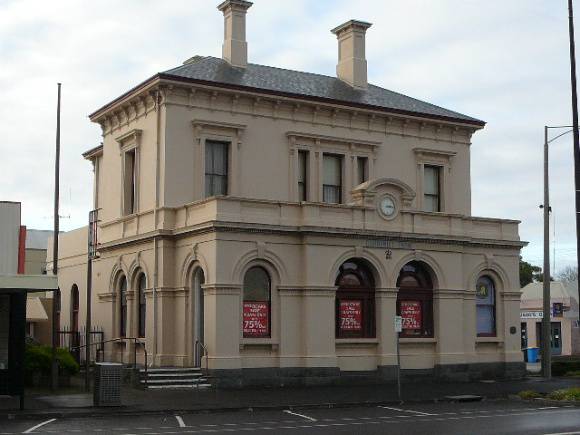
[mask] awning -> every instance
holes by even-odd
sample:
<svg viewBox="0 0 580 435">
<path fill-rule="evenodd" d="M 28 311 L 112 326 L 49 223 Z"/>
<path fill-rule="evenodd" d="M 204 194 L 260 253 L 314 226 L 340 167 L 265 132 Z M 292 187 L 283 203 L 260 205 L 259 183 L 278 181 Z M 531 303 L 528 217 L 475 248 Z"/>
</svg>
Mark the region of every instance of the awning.
<svg viewBox="0 0 580 435">
<path fill-rule="evenodd" d="M 51 275 L 0 275 L 0 293 L 13 293 L 51 291 L 58 290 L 58 283 L 57 276 Z"/>
<path fill-rule="evenodd" d="M 32 297 L 27 299 L 26 314 L 26 322 L 33 322 L 46 321 L 48 320 L 48 316 L 44 307 L 42 303 L 38 297 Z"/>
</svg>

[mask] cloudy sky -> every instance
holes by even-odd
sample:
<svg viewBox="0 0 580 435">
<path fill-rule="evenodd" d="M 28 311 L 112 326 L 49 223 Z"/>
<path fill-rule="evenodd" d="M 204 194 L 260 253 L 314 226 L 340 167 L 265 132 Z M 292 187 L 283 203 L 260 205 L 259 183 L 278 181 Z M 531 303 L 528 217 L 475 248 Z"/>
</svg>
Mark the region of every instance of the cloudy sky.
<svg viewBox="0 0 580 435">
<path fill-rule="evenodd" d="M 247 18 L 250 62 L 334 75 L 336 62 L 336 39 L 328 30 L 350 18 L 373 22 L 366 36 L 370 82 L 488 121 L 486 129 L 475 135 L 472 147 L 473 215 L 521 219 L 520 237 L 531 244 L 523 252 L 524 258 L 537 265 L 542 263 L 542 216 L 538 206 L 542 201 L 542 155 L 543 125 L 571 124 L 566 0 L 255 0 Z M 31 228 L 51 229 L 55 125 L 56 83 L 63 82 L 62 132 L 61 227 L 68 230 L 85 224 L 91 204 L 91 166 L 81 158 L 81 152 L 100 144 L 100 129 L 86 118 L 89 113 L 153 74 L 178 65 L 195 54 L 221 56 L 223 17 L 216 9 L 217 0 L 98 0 L 0 0 L 0 199 L 23 202 L 23 223 Z M 575 246 L 572 143 L 570 134 L 551 145 L 551 191 L 555 222 L 556 270 L 575 262 Z"/>
</svg>

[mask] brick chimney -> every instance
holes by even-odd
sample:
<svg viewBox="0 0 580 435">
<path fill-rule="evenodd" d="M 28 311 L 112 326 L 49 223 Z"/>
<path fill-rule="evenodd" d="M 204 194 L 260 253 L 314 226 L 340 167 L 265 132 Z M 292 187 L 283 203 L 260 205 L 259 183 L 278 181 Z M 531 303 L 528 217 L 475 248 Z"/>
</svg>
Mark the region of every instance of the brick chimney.
<svg viewBox="0 0 580 435">
<path fill-rule="evenodd" d="M 222 58 L 233 66 L 245 68 L 247 64 L 246 19 L 246 12 L 252 6 L 252 2 L 241 0 L 226 0 L 218 6 L 218 9 L 224 13 L 224 41 L 222 49 Z"/>
<path fill-rule="evenodd" d="M 367 64 L 365 50 L 365 38 L 366 30 L 371 27 L 371 23 L 353 20 L 346 22 L 330 31 L 337 36 L 339 49 L 339 56 L 337 68 L 337 77 L 355 88 L 360 89 L 368 89 L 367 72 Z"/>
</svg>

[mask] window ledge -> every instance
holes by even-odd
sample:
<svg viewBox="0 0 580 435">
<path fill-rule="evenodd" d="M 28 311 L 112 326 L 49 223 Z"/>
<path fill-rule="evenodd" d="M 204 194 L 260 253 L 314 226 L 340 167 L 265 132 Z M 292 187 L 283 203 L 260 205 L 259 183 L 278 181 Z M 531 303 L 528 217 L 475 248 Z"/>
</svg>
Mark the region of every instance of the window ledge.
<svg viewBox="0 0 580 435">
<path fill-rule="evenodd" d="M 341 345 L 378 345 L 379 342 L 378 338 L 343 338 L 341 339 L 337 339 L 335 340 L 335 344 L 340 346 Z"/>
<path fill-rule="evenodd" d="M 436 338 L 422 337 L 412 338 L 409 337 L 405 338 L 400 338 L 399 341 L 401 344 L 412 343 L 437 343 L 437 339 Z"/>
<path fill-rule="evenodd" d="M 481 336 L 483 337 L 476 337 L 476 343 L 503 343 L 504 341 L 504 339 L 500 337 L 485 337 Z"/>
<path fill-rule="evenodd" d="M 272 348 L 272 350 L 277 350 L 279 346 L 279 342 L 277 340 L 270 338 L 257 338 L 253 339 L 245 339 L 241 341 L 239 345 L 239 349 L 242 350 L 247 347 L 268 347 L 268 346 Z"/>
</svg>

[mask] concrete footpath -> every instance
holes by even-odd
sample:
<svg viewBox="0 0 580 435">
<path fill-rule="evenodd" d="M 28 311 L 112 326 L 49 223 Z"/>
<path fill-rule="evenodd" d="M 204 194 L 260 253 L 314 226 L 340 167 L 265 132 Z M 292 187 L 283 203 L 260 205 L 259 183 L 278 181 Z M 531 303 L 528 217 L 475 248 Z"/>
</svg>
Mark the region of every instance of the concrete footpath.
<svg viewBox="0 0 580 435">
<path fill-rule="evenodd" d="M 322 387 L 318 386 L 295 388 L 268 388 L 233 390 L 196 389 L 178 390 L 145 390 L 124 388 L 122 392 L 122 406 L 113 408 L 97 408 L 92 406 L 92 395 L 80 394 L 41 396 L 27 396 L 25 400 L 25 411 L 18 411 L 18 398 L 0 398 L 0 419 L 12 418 L 75 417 L 117 414 L 170 413 L 211 412 L 247 409 L 277 409 L 323 407 L 341 407 L 395 403 L 399 403 L 395 384 L 365 385 Z M 467 383 L 414 382 L 402 384 L 403 402 L 427 402 L 447 400 L 446 396 L 467 395 L 475 395 L 490 399 L 506 398 L 524 390 L 533 390 L 544 394 L 560 388 L 580 387 L 580 378 L 555 378 L 547 382 L 538 376 L 516 381 L 486 381 Z"/>
</svg>

